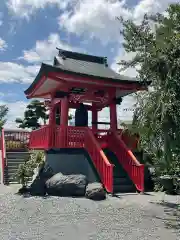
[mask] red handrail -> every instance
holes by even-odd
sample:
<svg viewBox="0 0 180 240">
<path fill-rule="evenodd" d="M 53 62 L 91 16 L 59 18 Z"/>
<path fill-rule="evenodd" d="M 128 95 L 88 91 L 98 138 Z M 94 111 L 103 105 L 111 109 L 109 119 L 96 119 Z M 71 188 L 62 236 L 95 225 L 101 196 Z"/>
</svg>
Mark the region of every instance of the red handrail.
<svg viewBox="0 0 180 240">
<path fill-rule="evenodd" d="M 91 130 L 87 128 L 85 142 L 85 147 L 91 158 L 93 163 L 95 166 L 99 174 L 101 180 L 107 192 L 113 193 L 113 165 L 109 163 L 109 162 L 103 151 L 100 147 L 93 134 Z"/>
<path fill-rule="evenodd" d="M 117 132 L 117 134 L 122 140 L 125 144 L 129 148 L 132 150 L 136 150 L 138 147 L 139 140 L 139 136 L 136 136 L 134 133 L 133 135 L 131 134 L 130 133 L 128 130 L 124 131 L 123 129 L 118 129 Z"/>
<path fill-rule="evenodd" d="M 2 173 L 1 180 L 2 178 L 2 183 L 5 183 L 4 174 L 5 169 L 6 165 L 6 154 L 5 143 L 4 128 L 2 128 L 1 133 L 1 153 L 2 157 L 1 155 L 2 161 L 2 168 L 1 175 Z"/>
<path fill-rule="evenodd" d="M 91 130 L 87 127 L 57 126 L 45 126 L 35 131 L 31 132 L 29 146 L 31 148 L 38 149 L 61 148 L 85 148 L 89 154 L 97 170 L 101 180 L 105 188 L 109 192 L 113 193 L 113 165 L 109 163 L 109 162 L 103 151 L 98 143 Z"/>
<path fill-rule="evenodd" d="M 137 189 L 138 190 L 142 192 L 144 191 L 144 165 L 139 163 L 139 162 L 131 151 L 132 150 L 129 150 L 122 140 L 118 136 L 116 133 L 110 133 L 109 136 L 108 141 L 108 145 L 113 152 L 117 155 L 119 162 L 123 167 L 128 174 L 131 179 L 135 185 Z"/>
<path fill-rule="evenodd" d="M 49 147 L 49 138 L 50 128 L 49 126 L 45 126 L 41 128 L 33 131 L 30 133 L 29 146 L 30 149 L 48 149 Z"/>
</svg>

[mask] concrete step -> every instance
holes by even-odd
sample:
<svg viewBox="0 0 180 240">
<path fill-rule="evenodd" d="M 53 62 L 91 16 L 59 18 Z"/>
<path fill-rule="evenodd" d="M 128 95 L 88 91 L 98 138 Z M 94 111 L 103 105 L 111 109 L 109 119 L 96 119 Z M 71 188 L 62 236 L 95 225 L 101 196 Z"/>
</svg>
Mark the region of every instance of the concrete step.
<svg viewBox="0 0 180 240">
<path fill-rule="evenodd" d="M 9 181 L 8 179 L 8 184 L 18 184 L 20 183 L 16 180 L 10 179 Z M 33 181 L 28 181 L 28 184 L 31 184 L 32 182 Z"/>
<path fill-rule="evenodd" d="M 127 179 L 129 178 L 123 177 L 114 177 L 113 179 L 114 185 L 123 185 L 121 184 L 125 185 L 132 184 L 131 180 Z"/>
<path fill-rule="evenodd" d="M 10 156 L 6 157 L 6 159 L 8 159 L 12 161 L 15 161 L 21 159 L 19 160 L 24 160 L 28 161 L 29 159 L 28 158 L 24 156 L 20 156 L 16 158 L 14 157 L 8 157 Z"/>
<path fill-rule="evenodd" d="M 14 169 L 18 169 L 16 168 L 19 167 L 19 164 L 10 164 L 12 165 L 8 165 L 8 170 Z"/>
<path fill-rule="evenodd" d="M 6 154 L 6 158 L 9 159 L 27 159 L 29 157 L 30 153 L 28 152 L 7 152 Z"/>
<path fill-rule="evenodd" d="M 17 184 L 18 182 L 15 176 L 18 170 L 20 164 L 23 164 L 28 158 L 30 154 L 29 152 L 8 152 L 6 153 L 7 169 L 4 178 L 5 178 L 5 182 L 9 184 Z M 31 183 L 31 178 L 30 181 Z"/>
<path fill-rule="evenodd" d="M 17 168 L 16 170 L 10 171 L 7 172 L 7 174 L 8 176 L 13 175 L 19 170 Z"/>
<path fill-rule="evenodd" d="M 12 161 L 8 162 L 7 160 L 7 164 L 8 168 L 15 167 L 19 166 L 19 165 L 24 163 L 26 161 Z"/>
<path fill-rule="evenodd" d="M 120 177 L 123 178 L 127 178 L 127 173 L 125 172 L 120 171 L 116 170 L 113 172 L 113 176 L 116 178 Z"/>
<path fill-rule="evenodd" d="M 136 192 L 136 190 L 135 186 L 131 185 L 117 185 L 113 186 L 114 188 L 114 193 L 123 193 Z"/>
<path fill-rule="evenodd" d="M 11 175 L 5 176 L 4 180 L 5 178 L 5 182 L 11 183 L 9 182 L 14 183 L 18 183 L 17 179 L 15 178 L 15 174 L 13 175 Z M 32 177 L 31 179 L 30 177 L 28 182 L 32 182 Z"/>
</svg>

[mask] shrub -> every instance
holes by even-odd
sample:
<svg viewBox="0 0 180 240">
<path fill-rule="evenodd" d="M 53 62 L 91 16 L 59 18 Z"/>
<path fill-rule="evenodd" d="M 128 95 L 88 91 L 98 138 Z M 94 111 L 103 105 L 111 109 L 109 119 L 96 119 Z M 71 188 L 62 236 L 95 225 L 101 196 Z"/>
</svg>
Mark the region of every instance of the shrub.
<svg viewBox="0 0 180 240">
<path fill-rule="evenodd" d="M 34 175 L 34 171 L 37 167 L 41 166 L 44 162 L 44 152 L 40 152 L 32 151 L 28 158 L 27 158 L 23 164 L 20 164 L 17 173 L 16 172 L 15 177 L 18 181 L 23 187 L 27 186 L 28 182 L 32 177 Z"/>
</svg>

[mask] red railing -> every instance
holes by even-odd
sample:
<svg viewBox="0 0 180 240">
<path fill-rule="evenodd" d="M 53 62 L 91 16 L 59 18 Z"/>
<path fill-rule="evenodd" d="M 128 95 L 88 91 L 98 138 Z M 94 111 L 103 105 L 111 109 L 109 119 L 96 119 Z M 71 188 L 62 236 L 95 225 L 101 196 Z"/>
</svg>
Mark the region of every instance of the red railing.
<svg viewBox="0 0 180 240">
<path fill-rule="evenodd" d="M 113 192 L 113 165 L 109 163 L 109 162 L 103 151 L 100 147 L 91 130 L 87 128 L 85 139 L 85 148 L 89 154 L 95 167 L 97 170 L 103 184 L 107 191 L 111 193 Z"/>
<path fill-rule="evenodd" d="M 49 147 L 50 142 L 49 139 L 50 141 L 49 135 L 50 137 L 50 132 L 51 130 L 49 126 L 45 126 L 41 128 L 33 131 L 31 132 L 29 142 L 29 148 L 32 149 L 48 149 Z"/>
<path fill-rule="evenodd" d="M 6 153 L 5 142 L 4 129 L 1 130 L 0 142 L 1 158 L 1 167 L 0 165 L 1 169 L 1 183 L 5 183 L 4 172 L 5 172 L 6 162 Z"/>
<path fill-rule="evenodd" d="M 111 150 L 115 153 L 120 163 L 128 174 L 131 179 L 135 185 L 138 191 L 144 192 L 144 165 L 140 164 L 139 162 L 133 154 L 127 147 L 122 140 L 120 139 L 116 133 L 110 133 L 109 136 L 108 141 L 108 145 Z"/>
<path fill-rule="evenodd" d="M 53 128 L 54 133 L 54 137 L 52 142 L 52 146 L 56 148 L 82 148 L 84 147 L 85 137 L 86 128 L 82 127 L 73 127 L 69 126 L 67 127 L 55 126 L 57 127 Z"/>
<path fill-rule="evenodd" d="M 83 148 L 85 143 L 85 140 L 86 130 L 87 132 L 86 128 L 82 127 L 69 127 L 65 128 L 67 129 L 67 139 L 66 146 L 69 148 Z"/>
<path fill-rule="evenodd" d="M 52 148 L 65 148 L 66 146 L 66 139 L 65 132 L 66 134 L 65 128 L 63 128 L 60 126 L 56 126 L 52 128 L 51 129 L 51 144 Z"/>
<path fill-rule="evenodd" d="M 131 134 L 128 130 L 124 131 L 123 129 L 118 129 L 117 131 L 117 135 L 120 137 L 127 147 L 133 151 L 133 150 L 137 150 L 138 149 L 139 137 L 134 134 Z"/>
<path fill-rule="evenodd" d="M 6 151 L 24 151 L 28 149 L 29 138 L 30 136 L 30 132 L 26 131 L 16 130 L 4 130 L 4 139 L 5 143 Z"/>
<path fill-rule="evenodd" d="M 85 148 L 89 154 L 95 167 L 97 170 L 101 180 L 105 188 L 109 192 L 113 193 L 113 165 L 109 163 L 109 162 L 103 151 L 98 143 L 91 130 L 87 127 L 60 127 L 62 126 L 48 127 L 46 126 L 31 133 L 30 142 L 29 144 L 30 148 L 34 148 L 38 149 L 43 148 Z"/>
<path fill-rule="evenodd" d="M 102 148 L 106 148 L 107 146 L 107 136 L 108 136 L 107 134 L 109 130 L 99 129 L 101 130 L 97 129 L 99 130 L 93 131 L 93 134 L 97 140 L 101 147 Z"/>
</svg>

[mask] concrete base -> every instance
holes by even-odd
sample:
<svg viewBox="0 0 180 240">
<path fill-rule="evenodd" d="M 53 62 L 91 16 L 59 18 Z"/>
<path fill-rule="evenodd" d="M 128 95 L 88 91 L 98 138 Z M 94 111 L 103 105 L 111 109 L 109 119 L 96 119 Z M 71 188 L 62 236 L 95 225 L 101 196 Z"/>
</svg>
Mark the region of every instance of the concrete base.
<svg viewBox="0 0 180 240">
<path fill-rule="evenodd" d="M 73 174 L 82 174 L 86 176 L 89 182 L 95 182 L 99 181 L 99 178 L 96 170 L 91 159 L 88 154 L 84 149 L 52 149 L 46 152 L 46 160 L 48 165 L 52 168 L 55 173 L 61 172 L 61 173 L 66 175 Z"/>
</svg>

